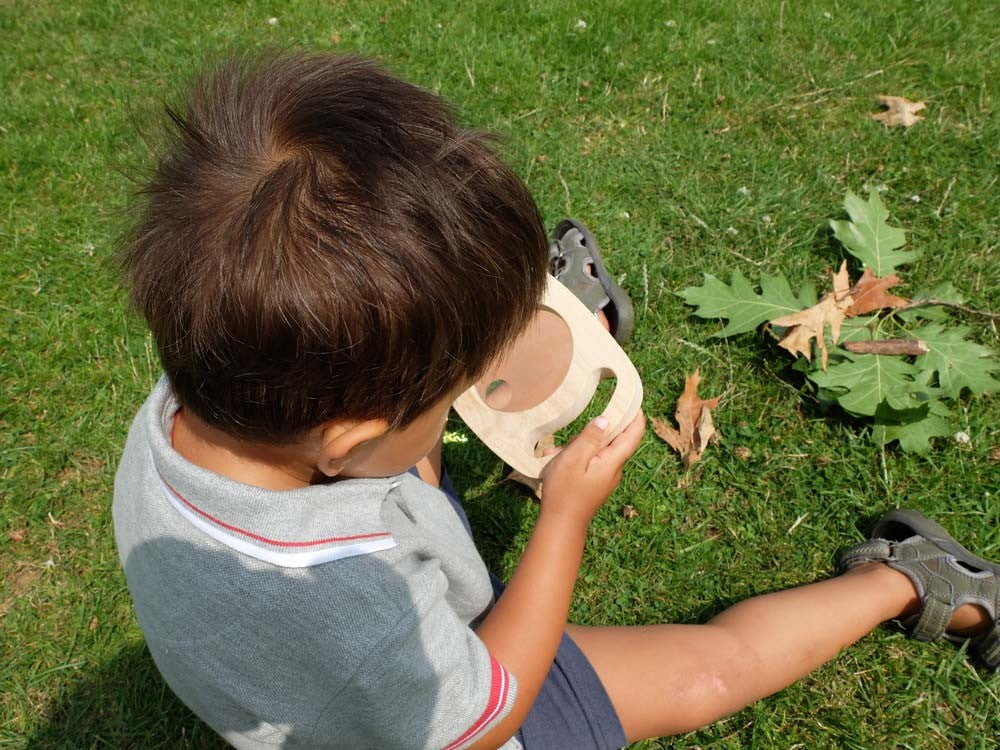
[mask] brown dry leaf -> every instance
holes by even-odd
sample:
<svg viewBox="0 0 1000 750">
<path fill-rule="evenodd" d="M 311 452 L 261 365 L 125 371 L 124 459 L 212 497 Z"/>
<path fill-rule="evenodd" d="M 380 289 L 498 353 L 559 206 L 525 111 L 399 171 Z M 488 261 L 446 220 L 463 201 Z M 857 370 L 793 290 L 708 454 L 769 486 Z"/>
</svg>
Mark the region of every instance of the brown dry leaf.
<svg viewBox="0 0 1000 750">
<path fill-rule="evenodd" d="M 700 456 L 710 444 L 718 443 L 721 437 L 715 429 L 711 414 L 711 409 L 704 406 L 703 405 L 695 431 L 694 438 L 694 446 L 697 453 Z"/>
<path fill-rule="evenodd" d="M 912 102 L 903 97 L 884 95 L 878 95 L 877 102 L 887 110 L 882 112 L 871 114 L 871 118 L 881 122 L 887 127 L 896 126 L 909 127 L 924 118 L 914 114 L 926 108 L 925 102 Z"/>
<path fill-rule="evenodd" d="M 778 345 L 794 354 L 801 354 L 811 361 L 812 351 L 811 341 L 814 337 L 820 350 L 823 370 L 826 370 L 828 355 L 824 333 L 825 325 L 830 325 L 833 343 L 837 342 L 846 311 L 854 302 L 851 292 L 851 286 L 845 260 L 836 274 L 832 274 L 834 290 L 823 297 L 817 304 L 798 313 L 780 317 L 770 321 L 772 325 L 788 328 Z"/>
<path fill-rule="evenodd" d="M 883 278 L 875 276 L 870 268 L 866 268 L 862 276 L 849 291 L 854 301 L 844 313 L 848 318 L 887 308 L 899 308 L 908 304 L 909 300 L 893 295 L 887 294 L 887 289 L 898 284 L 902 281 L 897 275 L 893 274 Z"/>
<path fill-rule="evenodd" d="M 654 417 L 650 417 L 654 430 L 654 432 L 677 452 L 683 454 L 686 450 L 688 446 L 685 440 L 677 430 L 664 420 Z"/>
<path fill-rule="evenodd" d="M 23 596 L 33 584 L 41 578 L 42 574 L 41 570 L 34 568 L 23 568 L 14 574 L 13 583 L 13 594 L 17 597 Z"/>
<path fill-rule="evenodd" d="M 656 434 L 680 454 L 686 468 L 700 459 L 708 445 L 719 442 L 721 437 L 715 429 L 710 411 L 718 406 L 719 397 L 706 400 L 698 397 L 697 392 L 700 376 L 698 369 L 693 374 L 687 377 L 684 390 L 678 401 L 675 416 L 679 431 L 661 419 L 651 418 Z"/>
<path fill-rule="evenodd" d="M 9 541 L 18 543 L 24 541 L 26 534 L 26 528 L 22 528 L 11 531 L 8 535 Z"/>
<path fill-rule="evenodd" d="M 97 616 L 93 616 L 90 622 L 89 626 L 89 630 L 92 632 L 96 630 L 99 626 L 99 619 Z"/>
<path fill-rule="evenodd" d="M 622 514 L 625 519 L 631 519 L 635 518 L 639 515 L 634 506 L 630 505 L 625 505 L 622 510 Z"/>
</svg>

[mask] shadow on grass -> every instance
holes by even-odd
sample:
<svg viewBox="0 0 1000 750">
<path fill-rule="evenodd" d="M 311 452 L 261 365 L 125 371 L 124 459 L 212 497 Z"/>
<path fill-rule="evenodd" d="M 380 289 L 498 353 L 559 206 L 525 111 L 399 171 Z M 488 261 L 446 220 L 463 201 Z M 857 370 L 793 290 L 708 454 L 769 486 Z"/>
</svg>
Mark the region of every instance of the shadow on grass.
<svg viewBox="0 0 1000 750">
<path fill-rule="evenodd" d="M 122 750 L 146 750 L 186 748 L 214 749 L 230 747 L 175 697 L 161 677 L 145 645 L 137 642 L 123 648 L 116 657 L 65 691 L 46 723 L 27 739 L 26 747 L 34 750 L 100 748 L 114 748 Z"/>
</svg>

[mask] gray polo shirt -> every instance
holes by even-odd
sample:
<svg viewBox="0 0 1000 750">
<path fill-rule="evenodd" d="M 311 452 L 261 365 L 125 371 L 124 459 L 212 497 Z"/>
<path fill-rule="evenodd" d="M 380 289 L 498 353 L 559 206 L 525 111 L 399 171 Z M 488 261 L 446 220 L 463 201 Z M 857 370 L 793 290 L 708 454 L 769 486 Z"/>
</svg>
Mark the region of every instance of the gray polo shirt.
<svg viewBox="0 0 1000 750">
<path fill-rule="evenodd" d="M 516 680 L 491 656 L 472 628 L 493 603 L 486 567 L 445 494 L 409 474 L 377 479 L 352 479 L 280 493 L 238 483 L 191 464 L 173 450 L 169 436 L 178 403 L 164 377 L 144 405 L 132 425 L 116 478 L 113 512 L 116 539 L 138 620 L 158 669 L 178 697 L 236 748 L 465 748 L 509 713 L 516 695 Z"/>
</svg>

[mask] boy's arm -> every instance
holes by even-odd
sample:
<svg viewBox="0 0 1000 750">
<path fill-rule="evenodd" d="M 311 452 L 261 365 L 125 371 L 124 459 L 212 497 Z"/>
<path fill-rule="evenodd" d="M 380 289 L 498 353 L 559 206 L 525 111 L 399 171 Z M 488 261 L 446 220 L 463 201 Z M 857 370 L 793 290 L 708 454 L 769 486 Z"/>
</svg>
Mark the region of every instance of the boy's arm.
<svg viewBox="0 0 1000 750">
<path fill-rule="evenodd" d="M 569 605 L 582 556 L 587 527 L 592 517 L 619 483 L 623 464 L 634 452 L 643 434 L 645 421 L 641 413 L 626 430 L 603 448 L 605 424 L 599 418 L 591 423 L 545 467 L 544 492 L 540 515 L 516 570 L 503 595 L 475 632 L 490 652 L 517 680 L 518 688 L 514 706 L 508 715 L 472 747 L 477 750 L 499 747 L 519 729 L 534 702 L 552 664 L 566 624 Z"/>
</svg>

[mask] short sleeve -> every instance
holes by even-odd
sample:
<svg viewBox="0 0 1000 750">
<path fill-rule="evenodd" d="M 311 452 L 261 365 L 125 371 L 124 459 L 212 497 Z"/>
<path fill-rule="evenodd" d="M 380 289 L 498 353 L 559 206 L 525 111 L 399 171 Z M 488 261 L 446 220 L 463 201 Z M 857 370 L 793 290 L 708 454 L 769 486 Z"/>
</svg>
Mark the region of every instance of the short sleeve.
<svg viewBox="0 0 1000 750">
<path fill-rule="evenodd" d="M 413 606 L 369 653 L 329 707 L 338 716 L 326 715 L 319 722 L 333 732 L 337 723 L 341 727 L 364 728 L 365 738 L 356 737 L 357 746 L 387 748 L 424 748 L 428 750 L 461 750 L 483 736 L 510 712 L 516 698 L 516 680 L 492 655 L 473 630 L 462 622 L 447 603 L 441 588 Z"/>
<path fill-rule="evenodd" d="M 473 630 L 461 622 L 442 597 L 416 605 L 386 638 L 379 653 L 371 655 L 364 670 L 371 690 L 381 691 L 392 721 L 402 729 L 403 745 L 438 750 L 462 750 L 485 734 L 511 710 L 516 696 L 516 682 L 510 673 L 492 656 Z"/>
</svg>

